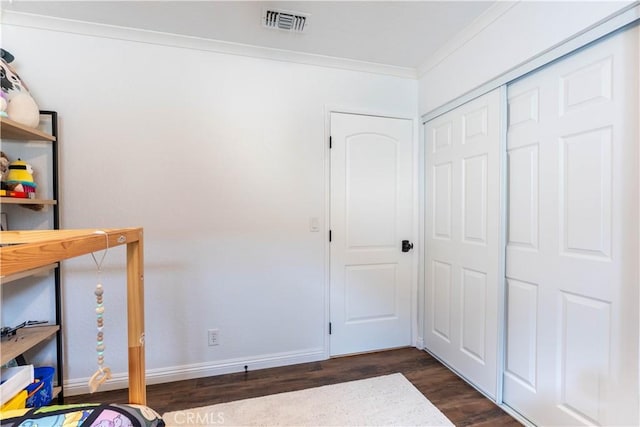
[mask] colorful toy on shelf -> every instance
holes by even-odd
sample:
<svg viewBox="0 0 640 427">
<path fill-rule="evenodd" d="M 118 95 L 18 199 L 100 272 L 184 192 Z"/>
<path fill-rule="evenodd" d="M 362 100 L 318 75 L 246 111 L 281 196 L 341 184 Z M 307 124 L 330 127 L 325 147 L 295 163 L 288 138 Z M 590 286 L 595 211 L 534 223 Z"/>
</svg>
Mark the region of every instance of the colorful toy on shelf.
<svg viewBox="0 0 640 427">
<path fill-rule="evenodd" d="M 37 185 L 33 179 L 33 170 L 31 166 L 20 159 L 10 163 L 8 169 L 8 173 L 6 177 L 6 181 L 7 187 L 13 197 L 34 198 Z"/>
<path fill-rule="evenodd" d="M 8 190 L 5 180 L 10 162 L 8 158 L 4 152 L 0 151 L 0 196 L 6 196 L 7 188 Z"/>
<path fill-rule="evenodd" d="M 4 152 L 0 151 L 0 181 L 4 181 L 5 178 L 8 171 L 8 169 L 10 162 L 8 158 Z"/>
<path fill-rule="evenodd" d="M 7 103 L 6 112 L 9 118 L 26 126 L 34 128 L 38 126 L 39 122 L 39 108 L 32 96 L 30 94 L 28 88 L 10 64 L 14 59 L 13 55 L 3 49 L 0 49 L 0 71 L 1 89 Z"/>
</svg>

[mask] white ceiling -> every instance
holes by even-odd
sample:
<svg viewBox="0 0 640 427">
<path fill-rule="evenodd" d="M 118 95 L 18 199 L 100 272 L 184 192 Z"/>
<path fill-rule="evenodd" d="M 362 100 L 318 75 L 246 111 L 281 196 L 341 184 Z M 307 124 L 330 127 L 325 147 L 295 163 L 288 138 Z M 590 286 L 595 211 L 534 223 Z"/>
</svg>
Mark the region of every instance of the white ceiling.
<svg viewBox="0 0 640 427">
<path fill-rule="evenodd" d="M 494 1 L 183 1 L 57 1 L 3 0 L 2 10 L 39 14 L 68 19 L 148 30 L 285 50 L 416 69 L 423 62 L 427 60 L 464 28 L 470 24 L 492 5 Z M 261 16 L 265 7 L 270 7 L 311 14 L 307 30 L 302 35 L 261 27 Z"/>
</svg>

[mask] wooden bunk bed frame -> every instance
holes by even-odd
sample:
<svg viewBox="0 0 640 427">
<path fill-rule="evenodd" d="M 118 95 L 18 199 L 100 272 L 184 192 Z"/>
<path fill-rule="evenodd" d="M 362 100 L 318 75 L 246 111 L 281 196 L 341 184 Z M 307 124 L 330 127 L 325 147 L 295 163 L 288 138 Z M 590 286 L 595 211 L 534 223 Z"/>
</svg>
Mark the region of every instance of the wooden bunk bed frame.
<svg viewBox="0 0 640 427">
<path fill-rule="evenodd" d="M 0 274 L 2 278 L 52 264 L 63 260 L 126 244 L 127 286 L 128 354 L 129 390 L 129 402 L 133 404 L 146 405 L 144 330 L 143 241 L 143 228 L 123 228 L 117 229 L 48 230 L 44 231 L 33 230 L 25 231 L 0 231 Z"/>
</svg>

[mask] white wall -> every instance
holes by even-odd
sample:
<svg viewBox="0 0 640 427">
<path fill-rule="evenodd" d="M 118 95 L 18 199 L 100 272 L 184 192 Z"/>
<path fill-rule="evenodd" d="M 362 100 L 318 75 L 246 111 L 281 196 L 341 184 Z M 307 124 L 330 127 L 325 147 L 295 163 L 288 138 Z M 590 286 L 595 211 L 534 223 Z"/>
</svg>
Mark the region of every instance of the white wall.
<svg viewBox="0 0 640 427">
<path fill-rule="evenodd" d="M 419 82 L 419 111 L 422 115 L 450 101 L 495 78 L 514 67 L 526 62 L 537 55 L 577 34 L 633 2 L 629 1 L 571 1 L 567 2 L 553 1 L 522 1 L 512 5 L 499 2 L 494 9 L 458 38 L 436 55 L 438 60 L 427 61 L 423 67 Z"/>
<path fill-rule="evenodd" d="M 2 45 L 16 56 L 16 67 L 42 108 L 58 110 L 60 117 L 61 210 L 63 228 L 88 228 L 142 226 L 145 230 L 145 259 L 147 366 L 151 382 L 177 378 L 173 375 L 198 376 L 235 370 L 247 363 L 252 368 L 325 358 L 325 233 L 309 232 L 309 219 L 316 216 L 325 230 L 325 105 L 337 105 L 410 117 L 417 114 L 417 84 L 415 80 L 76 34 L 3 25 Z M 88 256 L 64 263 L 64 285 L 66 378 L 78 390 L 95 369 L 95 324 L 93 289 L 97 279 L 93 260 Z M 119 374 L 126 372 L 126 326 L 124 318 L 124 250 L 115 248 L 107 254 L 103 276 L 108 323 L 106 364 Z M 220 328 L 220 346 L 207 347 L 206 329 Z"/>
</svg>

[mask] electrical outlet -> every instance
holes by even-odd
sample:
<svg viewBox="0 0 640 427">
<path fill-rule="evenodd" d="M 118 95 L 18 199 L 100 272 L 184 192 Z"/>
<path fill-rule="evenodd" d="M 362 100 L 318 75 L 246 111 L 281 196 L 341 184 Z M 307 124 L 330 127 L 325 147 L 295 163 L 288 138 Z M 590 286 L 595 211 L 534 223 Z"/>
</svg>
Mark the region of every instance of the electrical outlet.
<svg viewBox="0 0 640 427">
<path fill-rule="evenodd" d="M 217 329 L 209 329 L 208 332 L 208 346 L 215 346 L 219 345 L 219 330 Z"/>
</svg>

